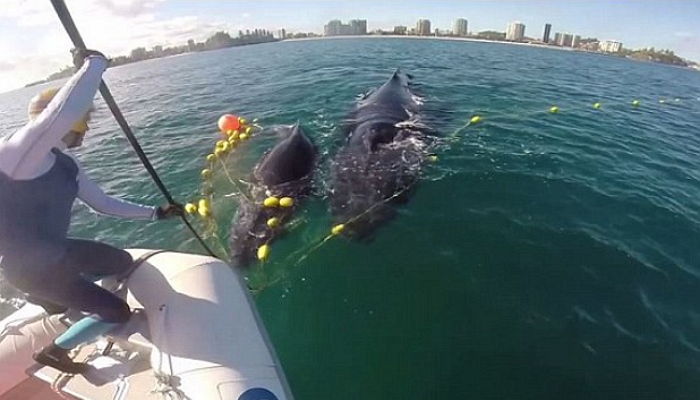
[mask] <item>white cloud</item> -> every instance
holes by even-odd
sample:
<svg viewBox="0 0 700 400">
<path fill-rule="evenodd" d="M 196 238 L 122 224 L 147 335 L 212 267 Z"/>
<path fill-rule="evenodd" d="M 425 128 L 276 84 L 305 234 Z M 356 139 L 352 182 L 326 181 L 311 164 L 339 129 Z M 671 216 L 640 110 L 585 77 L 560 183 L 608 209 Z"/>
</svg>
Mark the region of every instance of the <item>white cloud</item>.
<svg viewBox="0 0 700 400">
<path fill-rule="evenodd" d="M 95 0 L 96 4 L 110 10 L 115 15 L 126 17 L 130 17 L 142 14 L 152 10 L 160 3 L 164 2 L 166 0 Z"/>
<path fill-rule="evenodd" d="M 137 17 L 152 11 L 165 0 L 74 0 L 65 2 L 74 18 L 108 15 L 129 18 Z M 56 16 L 53 9 L 46 0 L 4 0 L 0 12 L 0 18 L 14 19 L 18 26 L 36 26 L 49 25 L 56 22 Z"/>
<path fill-rule="evenodd" d="M 158 9 L 166 0 L 71 0 L 67 5 L 88 47 L 97 49 L 111 56 L 128 54 L 135 47 L 151 47 L 155 45 L 182 45 L 189 39 L 202 40 L 217 30 L 235 32 L 243 27 L 212 19 L 203 20 L 196 16 L 181 16 L 164 19 L 158 17 Z M 53 10 L 46 0 L 2 0 L 4 4 L 0 8 L 0 22 L 11 21 L 9 31 L 13 37 L 0 43 L 0 52 L 3 56 L 3 63 L 0 69 L 0 92 L 15 88 L 32 81 L 42 79 L 66 65 L 70 62 L 69 50 L 71 45 Z"/>
<path fill-rule="evenodd" d="M 675 31 L 674 36 L 684 38 L 691 38 L 695 36 L 693 33 L 689 32 L 676 32 Z"/>
<path fill-rule="evenodd" d="M 0 19 L 4 18 L 14 20 L 17 26 L 36 26 L 49 24 L 53 10 L 46 1 L 36 0 L 5 0 L 0 8 Z"/>
<path fill-rule="evenodd" d="M 0 71 L 8 71 L 13 69 L 17 66 L 13 63 L 6 62 L 2 61 L 0 61 Z"/>
</svg>

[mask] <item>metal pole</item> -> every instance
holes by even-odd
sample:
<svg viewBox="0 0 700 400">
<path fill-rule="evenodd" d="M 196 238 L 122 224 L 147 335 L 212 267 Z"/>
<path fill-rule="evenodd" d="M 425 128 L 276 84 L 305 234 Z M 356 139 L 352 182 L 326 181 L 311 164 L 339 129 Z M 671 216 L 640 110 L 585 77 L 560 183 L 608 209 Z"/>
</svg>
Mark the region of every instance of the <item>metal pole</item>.
<svg viewBox="0 0 700 400">
<path fill-rule="evenodd" d="M 166 199 L 168 203 L 172 205 L 176 204 L 170 193 L 163 183 L 135 137 L 128 123 L 124 117 L 105 82 L 101 81 L 99 89 L 102 96 L 137 155 L 155 183 Z M 76 48 L 85 50 L 86 46 L 63 0 L 51 0 L 52 5 L 70 38 Z M 190 224 L 185 215 L 181 216 L 183 222 L 210 256 L 217 257 L 213 252 Z"/>
</svg>

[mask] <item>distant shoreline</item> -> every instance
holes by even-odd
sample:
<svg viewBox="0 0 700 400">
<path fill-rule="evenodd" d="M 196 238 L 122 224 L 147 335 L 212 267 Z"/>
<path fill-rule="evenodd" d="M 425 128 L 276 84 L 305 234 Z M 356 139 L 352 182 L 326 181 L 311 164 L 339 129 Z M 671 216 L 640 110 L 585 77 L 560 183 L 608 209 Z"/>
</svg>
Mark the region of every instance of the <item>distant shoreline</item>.
<svg viewBox="0 0 700 400">
<path fill-rule="evenodd" d="M 340 35 L 338 36 L 320 36 L 301 38 L 293 38 L 270 41 L 270 42 L 251 43 L 246 45 L 251 45 L 267 43 L 294 42 L 303 41 L 326 40 L 367 39 L 397 39 L 420 40 L 433 40 L 463 42 L 492 43 L 507 45 L 514 45 L 532 47 L 553 50 L 592 54 L 645 63 L 664 65 L 698 72 L 700 69 L 689 66 L 686 67 L 678 65 L 650 60 L 643 60 L 601 52 L 584 50 L 573 48 L 534 43 L 518 42 L 499 40 L 484 39 L 469 37 L 429 36 L 401 35 Z M 109 68 L 115 68 L 124 65 L 134 64 L 146 61 L 177 56 L 222 49 L 208 49 L 197 51 L 189 51 L 182 53 L 169 55 L 124 63 Z M 23 88 L 31 87 L 66 78 L 65 76 L 28 83 Z"/>
<path fill-rule="evenodd" d="M 624 56 L 617 55 L 613 53 L 608 53 L 596 51 L 592 51 L 566 47 L 535 43 L 518 42 L 499 40 L 482 39 L 469 37 L 431 36 L 401 35 L 340 35 L 336 36 L 324 36 L 303 38 L 285 39 L 279 42 L 309 41 L 312 40 L 333 40 L 356 39 L 380 39 L 384 38 L 393 39 L 430 40 L 455 41 L 489 43 L 493 43 L 507 45 L 514 45 L 532 47 L 545 49 L 598 55 L 625 60 L 652 64 L 669 66 L 691 71 L 700 72 L 700 69 L 689 66 L 685 66 L 649 60 L 642 60 Z"/>
<path fill-rule="evenodd" d="M 465 37 L 433 36 L 399 35 L 340 35 L 336 36 L 324 36 L 304 38 L 284 39 L 279 42 L 322 40 L 353 39 L 381 39 L 385 38 L 392 39 L 404 39 L 427 40 L 462 41 L 486 43 L 492 43 L 527 46 L 544 48 L 563 51 L 574 51 L 601 54 L 603 53 L 584 51 L 570 48 L 533 43 L 517 42 L 494 40 Z"/>
</svg>

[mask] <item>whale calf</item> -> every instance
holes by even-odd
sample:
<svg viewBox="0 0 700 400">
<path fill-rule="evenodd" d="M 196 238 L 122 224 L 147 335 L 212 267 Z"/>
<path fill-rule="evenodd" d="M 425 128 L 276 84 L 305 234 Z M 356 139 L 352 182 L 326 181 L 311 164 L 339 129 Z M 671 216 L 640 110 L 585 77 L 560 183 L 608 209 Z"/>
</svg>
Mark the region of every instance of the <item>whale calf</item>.
<svg viewBox="0 0 700 400">
<path fill-rule="evenodd" d="M 302 198 L 310 192 L 313 173 L 317 156 L 317 149 L 298 124 L 290 126 L 278 126 L 271 130 L 280 137 L 276 145 L 263 156 L 254 168 L 249 193 L 239 196 L 240 200 L 239 206 L 231 226 L 230 243 L 232 265 L 242 267 L 248 266 L 256 259 L 258 247 L 271 242 L 280 231 L 283 225 L 291 216 Z M 279 198 L 290 197 L 295 201 L 291 207 L 270 207 L 263 204 L 265 199 L 272 196 Z M 277 218 L 279 225 L 271 228 L 267 222 L 272 218 Z"/>
</svg>

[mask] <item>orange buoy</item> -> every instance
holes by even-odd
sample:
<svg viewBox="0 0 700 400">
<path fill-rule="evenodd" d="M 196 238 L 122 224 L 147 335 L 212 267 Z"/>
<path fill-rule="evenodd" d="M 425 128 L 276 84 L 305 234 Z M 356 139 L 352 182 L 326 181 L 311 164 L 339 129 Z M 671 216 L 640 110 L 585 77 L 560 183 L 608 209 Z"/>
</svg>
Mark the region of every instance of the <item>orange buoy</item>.
<svg viewBox="0 0 700 400">
<path fill-rule="evenodd" d="M 218 126 L 221 131 L 225 136 L 228 131 L 238 130 L 240 127 L 240 122 L 238 117 L 234 115 L 230 114 L 224 114 L 219 118 L 218 122 Z"/>
</svg>

